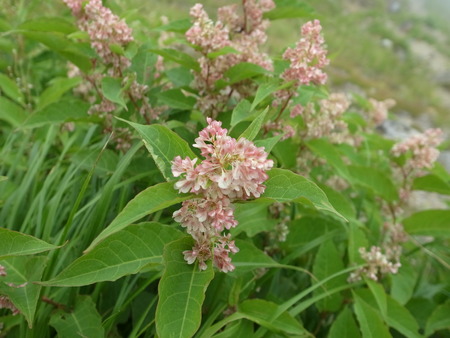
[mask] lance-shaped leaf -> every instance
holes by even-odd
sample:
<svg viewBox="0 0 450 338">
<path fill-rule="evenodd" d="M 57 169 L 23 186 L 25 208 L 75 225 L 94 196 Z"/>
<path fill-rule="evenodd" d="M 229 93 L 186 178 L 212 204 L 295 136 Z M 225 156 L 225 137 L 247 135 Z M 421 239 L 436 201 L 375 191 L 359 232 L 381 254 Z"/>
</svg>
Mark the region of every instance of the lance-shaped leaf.
<svg viewBox="0 0 450 338">
<path fill-rule="evenodd" d="M 236 239 L 236 245 L 239 249 L 239 252 L 232 256 L 232 263 L 236 268 L 231 274 L 241 274 L 258 268 L 275 267 L 280 267 L 280 264 L 275 261 L 269 256 L 259 249 L 257 248 L 251 243 L 247 241 Z"/>
<path fill-rule="evenodd" d="M 322 280 L 344 269 L 344 265 L 339 252 L 331 239 L 330 239 L 321 245 L 315 259 L 313 267 L 313 275 L 320 280 Z M 325 311 L 334 312 L 338 311 L 342 304 L 343 300 L 343 295 L 336 293 L 316 303 L 316 307 L 321 311 Z M 346 276 L 343 275 L 333 279 L 324 285 L 325 290 L 332 289 L 346 284 Z M 317 289 L 314 294 L 316 296 L 323 293 L 323 289 Z"/>
<path fill-rule="evenodd" d="M 403 220 L 403 225 L 405 229 L 409 234 L 414 235 L 441 236 L 450 237 L 450 210 L 427 210 L 418 212 Z"/>
<path fill-rule="evenodd" d="M 58 248 L 58 246 L 53 245 L 39 239 L 35 237 L 18 232 L 2 228 L 0 228 L 0 258 L 10 256 L 29 255 L 47 251 L 52 250 Z"/>
<path fill-rule="evenodd" d="M 337 172 L 340 176 L 348 179 L 349 175 L 347 167 L 336 148 L 331 143 L 324 139 L 317 139 L 306 142 L 306 146 L 316 155 L 321 157 L 327 161 L 327 163 L 331 165 Z"/>
<path fill-rule="evenodd" d="M 17 85 L 16 82 L 11 79 L 5 75 L 4 74 L 0 74 L 0 90 L 4 92 L 5 95 L 9 97 L 15 101 L 19 103 L 24 103 L 24 96 L 20 89 Z"/>
<path fill-rule="evenodd" d="M 413 190 L 420 190 L 432 192 L 436 192 L 441 194 L 450 195 L 450 183 L 438 176 L 430 174 L 431 175 L 422 176 L 415 179 L 413 183 Z"/>
<path fill-rule="evenodd" d="M 377 311 L 368 304 L 361 298 L 354 293 L 355 306 L 354 304 L 355 311 L 360 327 L 363 337 L 371 338 L 386 337 L 392 337 L 387 326 L 382 319 L 378 311 Z"/>
<path fill-rule="evenodd" d="M 268 111 L 269 107 L 268 107 L 256 117 L 248 127 L 240 136 L 240 138 L 244 138 L 251 141 L 257 136 L 260 130 Z"/>
<path fill-rule="evenodd" d="M 119 214 L 111 223 L 111 224 L 100 233 L 86 250 L 89 251 L 102 240 L 115 233 L 121 230 L 130 224 L 137 221 L 145 216 L 191 198 L 191 195 L 179 194 L 173 187 L 173 182 L 165 182 L 148 188 L 140 193 L 126 205 L 124 209 Z"/>
<path fill-rule="evenodd" d="M 256 323 L 262 327 L 269 330 L 273 333 L 277 333 L 281 336 L 292 335 L 296 337 L 311 336 L 296 319 L 284 310 L 280 311 L 280 306 L 272 302 L 260 299 L 252 299 L 242 302 L 238 307 L 238 311 L 227 317 L 205 330 L 200 337 L 201 338 L 211 337 L 224 326 L 232 322 L 240 320 L 244 318 Z"/>
<path fill-rule="evenodd" d="M 193 159 L 196 157 L 186 141 L 176 134 L 176 133 L 164 126 L 155 124 L 153 125 L 142 125 L 120 119 L 136 129 L 153 158 L 164 177 L 167 181 L 174 179 L 171 170 L 171 163 L 176 156 L 181 156 L 182 158 L 189 157 Z"/>
<path fill-rule="evenodd" d="M 61 100 L 50 104 L 41 110 L 35 112 L 26 119 L 21 127 L 24 128 L 33 128 L 48 124 L 54 124 L 73 121 L 89 121 L 95 119 L 87 114 L 90 107 L 90 104 L 78 99 L 63 99 Z"/>
<path fill-rule="evenodd" d="M 34 283 L 41 280 L 42 274 L 45 267 L 47 257 L 22 257 L 12 257 L 2 260 L 1 263 L 5 268 L 7 275 L 2 277 L 2 283 L 0 283 L 0 294 L 8 296 L 17 309 L 24 315 L 30 328 L 32 327 L 41 288 L 41 286 Z"/>
<path fill-rule="evenodd" d="M 60 310 L 53 314 L 50 319 L 50 325 L 56 329 L 59 337 L 65 337 L 69 338 L 76 337 L 104 337 L 104 329 L 102 326 L 102 319 L 98 312 L 97 312 L 95 304 L 89 296 L 79 296 L 75 305 L 74 311 L 67 312 Z"/>
<path fill-rule="evenodd" d="M 190 265 L 184 260 L 182 252 L 191 249 L 194 243 L 190 237 L 185 237 L 167 244 L 164 251 L 163 261 L 165 266 L 165 271 L 159 283 L 159 300 L 156 312 L 156 324 L 157 334 L 161 337 L 192 337 L 199 327 L 201 322 L 201 311 L 207 287 L 214 276 L 214 272 L 210 262 L 205 271 L 200 271 L 197 264 Z"/>
<path fill-rule="evenodd" d="M 257 147 L 264 147 L 264 150 L 268 153 L 270 153 L 273 148 L 281 139 L 283 135 L 281 134 L 274 136 L 273 137 L 260 140 L 255 140 L 254 143 Z"/>
<path fill-rule="evenodd" d="M 426 336 L 428 336 L 434 332 L 438 330 L 450 329 L 450 315 L 449 317 L 450 309 L 450 300 L 448 300 L 443 304 L 437 306 L 431 314 L 427 321 L 426 328 Z"/>
<path fill-rule="evenodd" d="M 137 273 L 145 266 L 152 263 L 157 264 L 161 264 L 163 251 L 165 244 L 181 237 L 182 233 L 174 228 L 155 222 L 150 222 L 137 225 L 131 225 L 103 240 L 89 252 L 77 259 L 54 278 L 41 284 L 55 286 L 81 286 L 103 281 L 114 281 L 126 275 Z"/>
<path fill-rule="evenodd" d="M 265 193 L 262 196 L 262 201 L 267 198 L 280 202 L 298 202 L 314 206 L 316 209 L 327 211 L 332 213 L 346 221 L 345 217 L 338 213 L 330 203 L 325 193 L 313 182 L 288 170 L 282 169 L 273 169 L 268 172 L 269 178 L 265 183 L 266 187 Z"/>
<path fill-rule="evenodd" d="M 123 94 L 122 84 L 120 79 L 118 79 L 110 77 L 104 77 L 101 82 L 102 86 L 102 92 L 105 97 L 112 102 L 116 103 L 123 107 L 125 109 L 127 109 Z"/>
<path fill-rule="evenodd" d="M 337 318 L 332 325 L 330 329 L 328 337 L 331 338 L 360 338 L 361 336 L 360 331 L 359 331 L 356 323 L 350 310 L 346 307 L 343 311 L 341 311 Z"/>
<path fill-rule="evenodd" d="M 52 103 L 57 102 L 62 96 L 65 93 L 74 87 L 80 84 L 82 81 L 81 77 L 74 77 L 72 78 L 56 78 L 51 81 L 51 85 L 44 90 L 40 96 L 38 101 L 37 110 L 40 110 Z"/>
<path fill-rule="evenodd" d="M 393 201 L 398 199 L 398 195 L 397 190 L 389 176 L 383 172 L 377 169 L 372 167 L 362 166 L 353 166 L 348 166 L 349 173 L 352 180 L 355 183 L 371 190 L 377 195 L 382 197 L 388 201 Z"/>
</svg>

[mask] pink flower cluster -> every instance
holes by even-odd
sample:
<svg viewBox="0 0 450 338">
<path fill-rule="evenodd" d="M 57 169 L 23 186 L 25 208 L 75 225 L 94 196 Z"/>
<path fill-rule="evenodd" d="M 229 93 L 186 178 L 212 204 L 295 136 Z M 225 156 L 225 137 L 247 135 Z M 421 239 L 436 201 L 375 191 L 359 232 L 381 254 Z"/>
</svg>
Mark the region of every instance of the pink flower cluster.
<svg viewBox="0 0 450 338">
<path fill-rule="evenodd" d="M 105 64 L 114 66 L 115 71 L 129 67 L 130 63 L 129 59 L 113 52 L 110 47 L 111 45 L 126 46 L 129 42 L 133 41 L 132 30 L 126 23 L 113 13 L 110 9 L 103 6 L 101 0 L 89 0 L 83 7 L 83 0 L 63 0 L 72 11 L 78 20 L 78 25 L 81 30 L 85 31 L 89 34 L 91 41 L 91 45 L 102 59 Z"/>
<path fill-rule="evenodd" d="M 0 295 L 0 309 L 9 309 L 12 311 L 13 315 L 17 315 L 20 312 L 11 301 L 7 296 Z M 0 265 L 0 277 L 8 276 L 6 270 L 4 266 Z"/>
<path fill-rule="evenodd" d="M 344 143 L 348 138 L 348 128 L 347 123 L 340 119 L 350 105 L 350 102 L 344 94 L 336 93 L 332 93 L 328 99 L 324 99 L 319 102 L 320 110 L 316 110 L 314 105 L 310 103 L 300 114 L 302 116 L 307 129 L 306 129 L 304 137 L 310 139 L 314 139 L 324 137 L 328 137 L 332 143 Z"/>
<path fill-rule="evenodd" d="M 382 253 L 382 249 L 377 246 L 372 246 L 369 252 L 363 247 L 359 249 L 360 256 L 366 261 L 366 266 L 360 268 L 353 272 L 348 278 L 349 282 L 353 282 L 361 280 L 363 276 L 365 276 L 375 281 L 377 281 L 380 276 L 386 274 L 396 274 L 401 266 L 401 264 L 398 260 L 392 261 L 392 257 L 387 253 Z"/>
<path fill-rule="evenodd" d="M 268 154 L 261 148 L 256 147 L 252 142 L 242 138 L 237 140 L 227 135 L 227 130 L 221 127 L 221 122 L 207 118 L 208 126 L 201 131 L 195 141 L 194 147 L 199 148 L 204 159 L 201 163 L 197 163 L 198 159 L 182 158 L 178 156 L 172 161 L 172 172 L 175 177 L 183 176 L 175 185 L 176 189 L 184 193 L 194 193 L 200 197 L 183 202 L 181 209 L 175 212 L 173 218 L 188 230 L 187 231 L 196 240 L 196 244 L 192 250 L 184 252 L 185 258 L 190 265 L 198 259 L 200 269 L 204 270 L 207 266 L 205 262 L 212 257 L 215 265 L 223 272 L 233 271 L 234 267 L 228 254 L 238 251 L 230 237 L 222 235 L 223 230 L 237 226 L 237 222 L 234 217 L 233 201 L 259 197 L 265 190 L 263 183 L 268 178 L 266 171 L 272 168 L 273 161 L 267 159 Z"/>
<path fill-rule="evenodd" d="M 392 99 L 388 99 L 383 101 L 378 101 L 374 99 L 370 98 L 369 102 L 371 106 L 371 110 L 368 111 L 370 121 L 376 126 L 380 125 L 381 124 L 387 119 L 388 115 L 388 110 L 394 106 L 395 106 L 396 102 Z"/>
<path fill-rule="evenodd" d="M 414 135 L 405 140 L 394 145 L 391 151 L 394 156 L 398 157 L 403 154 L 407 153 L 411 153 L 411 158 L 409 158 L 404 166 L 409 171 L 417 169 L 431 168 L 439 155 L 439 150 L 435 148 L 442 142 L 442 131 L 439 129 L 428 129 L 423 133 Z"/>
<path fill-rule="evenodd" d="M 273 0 L 247 0 L 243 2 L 244 16 L 239 16 L 236 5 L 222 7 L 218 9 L 218 21 L 215 23 L 211 20 L 201 4 L 197 4 L 191 9 L 190 13 L 193 20 L 193 25 L 186 33 L 186 37 L 189 42 L 199 47 L 201 55 L 198 60 L 201 71 L 195 74 L 195 84 L 201 96 L 197 105 L 200 110 L 215 112 L 216 106 L 227 102 L 232 91 L 237 95 L 246 96 L 245 90 L 241 90 L 239 84 L 233 85 L 233 89 L 227 87 L 219 93 L 215 91 L 215 84 L 217 80 L 222 79 L 225 72 L 231 67 L 242 62 L 248 62 L 256 64 L 268 70 L 273 70 L 271 59 L 258 49 L 267 39 L 265 31 L 270 23 L 263 19 L 263 13 L 274 8 Z M 231 47 L 238 53 L 229 53 L 212 58 L 208 56 L 209 53 L 218 51 L 225 47 Z"/>
<path fill-rule="evenodd" d="M 302 38 L 298 42 L 295 48 L 288 48 L 283 55 L 283 58 L 290 61 L 290 67 L 286 69 L 282 76 L 287 81 L 293 81 L 298 85 L 321 84 L 325 84 L 328 75 L 321 70 L 330 63 L 327 57 L 327 51 L 324 45 L 324 39 L 321 33 L 322 28 L 319 20 L 316 20 L 308 22 L 302 26 L 301 31 Z"/>
<path fill-rule="evenodd" d="M 0 295 L 0 309 L 9 309 L 11 310 L 13 315 L 16 315 L 20 313 L 20 312 L 7 296 L 4 296 Z"/>
</svg>

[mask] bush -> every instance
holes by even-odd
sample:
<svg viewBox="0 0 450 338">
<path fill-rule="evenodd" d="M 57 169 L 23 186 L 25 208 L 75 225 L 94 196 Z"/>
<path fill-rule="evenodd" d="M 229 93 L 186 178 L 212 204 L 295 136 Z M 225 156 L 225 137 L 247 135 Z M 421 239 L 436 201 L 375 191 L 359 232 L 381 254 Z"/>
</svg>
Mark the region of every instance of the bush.
<svg viewBox="0 0 450 338">
<path fill-rule="evenodd" d="M 61 8 L 55 17 L 39 17 L 11 24 L 1 19 L 2 73 L 0 77 L 1 127 L 0 208 L 0 310 L 3 334 L 10 336 L 62 337 L 141 336 L 177 337 L 282 336 L 325 336 L 334 337 L 445 336 L 449 326 L 449 259 L 450 211 L 443 197 L 429 211 L 416 206 L 417 191 L 450 195 L 450 174 L 436 161 L 442 139 L 440 129 L 431 129 L 397 142 L 385 138 L 376 131 L 396 103 L 392 100 L 378 101 L 344 93 L 330 93 L 326 85 L 327 50 L 319 20 L 310 20 L 313 10 L 298 1 L 249 0 L 220 8 L 213 22 L 199 3 L 190 10 L 191 19 L 169 22 L 164 18 L 158 26 L 134 22 L 136 32 L 99 0 L 64 0 L 72 15 Z M 305 19 L 298 42 L 275 59 L 263 51 L 269 21 L 296 17 Z M 4 14 L 18 9 L 7 3 Z"/>
</svg>

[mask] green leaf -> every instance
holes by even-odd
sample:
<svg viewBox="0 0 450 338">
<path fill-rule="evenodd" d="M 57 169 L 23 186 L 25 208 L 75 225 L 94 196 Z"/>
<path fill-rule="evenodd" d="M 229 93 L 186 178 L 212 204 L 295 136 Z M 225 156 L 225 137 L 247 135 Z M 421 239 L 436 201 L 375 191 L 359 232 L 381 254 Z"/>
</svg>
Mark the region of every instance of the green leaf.
<svg viewBox="0 0 450 338">
<path fill-rule="evenodd" d="M 386 325 L 383 321 L 379 313 L 368 304 L 360 297 L 353 293 L 355 302 L 354 307 L 355 312 L 359 323 L 362 334 L 364 338 L 379 338 L 392 337 Z"/>
<path fill-rule="evenodd" d="M 366 289 L 358 289 L 358 294 L 364 302 L 374 310 L 378 309 L 377 314 L 381 312 L 381 316 L 388 325 L 404 335 L 406 337 L 410 337 L 414 338 L 422 336 L 418 333 L 419 327 L 416 321 L 406 308 L 401 305 L 391 297 L 385 293 L 383 287 L 379 284 L 372 281 L 366 280 L 369 284 L 370 289 L 372 292 Z"/>
<path fill-rule="evenodd" d="M 23 123 L 22 128 L 34 128 L 49 124 L 56 124 L 73 121 L 89 121 L 90 117 L 87 113 L 90 107 L 90 104 L 84 101 L 77 99 L 69 99 L 67 100 L 63 100 L 53 103 L 29 116 Z"/>
<path fill-rule="evenodd" d="M 290 138 L 278 142 L 274 147 L 272 152 L 276 157 L 281 166 L 287 169 L 292 169 L 297 167 L 297 156 L 299 149 L 299 145 Z"/>
<path fill-rule="evenodd" d="M 270 267 L 276 267 L 280 265 L 261 250 L 257 248 L 251 243 L 247 241 L 236 239 L 236 245 L 239 249 L 239 252 L 235 254 L 232 258 L 232 262 L 236 268 L 231 274 L 239 274 L 259 268 Z"/>
<path fill-rule="evenodd" d="M 356 218 L 356 210 L 354 204 L 350 201 L 348 197 L 337 191 L 323 184 L 318 183 L 319 188 L 323 190 L 327 196 L 330 202 L 342 215 L 348 219 Z"/>
<path fill-rule="evenodd" d="M 59 52 L 63 50 L 68 47 L 68 45 L 73 42 L 67 39 L 64 33 L 58 32 L 36 31 L 28 30 L 20 32 L 29 39 L 37 41 L 43 44 L 49 48 L 54 51 Z"/>
<path fill-rule="evenodd" d="M 250 114 L 251 106 L 249 101 L 245 99 L 243 99 L 237 104 L 233 110 L 231 117 L 231 121 L 230 124 L 232 128 L 239 123 L 243 121 L 247 120 L 253 116 L 254 115 Z"/>
<path fill-rule="evenodd" d="M 437 306 L 430 316 L 427 321 L 426 328 L 426 334 L 427 336 L 431 334 L 436 331 L 450 329 L 450 300 L 448 300 L 443 304 Z"/>
<path fill-rule="evenodd" d="M 0 283 L 0 294 L 8 296 L 12 302 L 25 317 L 30 328 L 32 327 L 41 288 L 41 286 L 34 283 L 40 281 L 45 267 L 47 258 L 45 257 L 23 257 L 19 256 L 17 257 L 12 257 L 2 260 L 1 263 L 5 268 L 7 275 L 2 277 L 2 283 Z M 15 285 L 13 286 L 8 286 L 9 282 Z"/>
<path fill-rule="evenodd" d="M 24 102 L 24 96 L 23 94 L 15 82 L 5 75 L 0 73 L 0 88 L 2 92 L 13 100 L 21 104 L 25 103 Z"/>
<path fill-rule="evenodd" d="M 265 300 L 257 299 L 243 301 L 238 307 L 238 311 L 206 329 L 200 337 L 201 338 L 205 338 L 210 337 L 224 326 L 232 322 L 240 320 L 244 318 L 248 320 L 252 321 L 274 333 L 281 334 L 284 336 L 287 334 L 297 337 L 311 336 L 294 317 L 284 310 L 280 310 L 280 306 L 274 303 Z"/>
<path fill-rule="evenodd" d="M 406 308 L 400 304 L 398 302 L 388 295 L 386 295 L 387 303 L 387 312 L 385 320 L 389 326 L 395 329 L 406 337 L 417 338 L 423 337 L 418 332 L 419 326 L 416 320 Z"/>
<path fill-rule="evenodd" d="M 0 258 L 11 256 L 29 255 L 47 251 L 56 249 L 59 247 L 43 241 L 35 237 L 18 232 L 10 230 L 4 228 L 0 228 Z"/>
<path fill-rule="evenodd" d="M 288 313 L 284 311 L 281 315 L 275 317 L 277 319 L 272 319 L 273 315 L 278 312 L 279 306 L 275 303 L 260 299 L 253 299 L 251 300 L 247 300 L 241 303 L 238 307 L 238 313 L 242 314 L 244 318 L 252 321 L 266 328 L 275 333 L 284 333 L 299 336 L 309 336 L 308 332 L 303 327 L 303 326 Z"/>
<path fill-rule="evenodd" d="M 118 104 L 125 109 L 127 109 L 125 101 L 123 95 L 122 84 L 122 80 L 118 78 L 106 77 L 104 77 L 101 82 L 102 92 L 105 97 L 106 98 L 110 101 Z"/>
<path fill-rule="evenodd" d="M 196 158 L 196 156 L 191 149 L 185 140 L 180 137 L 176 133 L 164 126 L 156 124 L 150 125 L 142 125 L 120 119 L 129 124 L 138 132 L 146 147 L 151 154 L 156 164 L 166 180 L 170 180 L 174 179 L 171 169 L 172 162 L 176 156 L 181 156 L 183 158 L 188 157 L 192 159 Z"/>
<path fill-rule="evenodd" d="M 275 0 L 276 7 L 272 10 L 264 14 L 264 18 L 271 20 L 274 20 L 290 18 L 302 18 L 304 17 L 309 18 L 314 14 L 314 10 L 308 4 L 303 1 L 295 0 Z"/>
<path fill-rule="evenodd" d="M 407 232 L 412 235 L 424 235 L 428 236 L 449 237 L 450 235 L 450 210 L 426 210 L 424 211 L 418 212 L 403 220 L 402 224 Z"/>
<path fill-rule="evenodd" d="M 151 73 L 155 71 L 155 65 L 157 61 L 157 55 L 153 53 L 149 52 L 148 47 L 144 45 L 138 49 L 136 55 L 132 59 L 132 64 L 129 69 L 132 72 L 136 73 L 136 78 L 139 83 L 147 83 L 149 77 Z"/>
<path fill-rule="evenodd" d="M 346 306 L 340 313 L 337 318 L 332 325 L 328 334 L 328 338 L 360 338 L 361 336 L 360 332 L 355 321 L 351 312 Z"/>
<path fill-rule="evenodd" d="M 54 278 L 41 284 L 48 286 L 82 286 L 104 281 L 114 281 L 124 276 L 137 273 L 144 267 L 149 264 L 161 264 L 164 245 L 182 236 L 181 232 L 168 226 L 154 222 L 150 222 L 137 225 L 131 225 L 113 234 L 102 241 L 90 251 L 73 262 Z"/>
<path fill-rule="evenodd" d="M 276 82 L 268 82 L 260 85 L 259 86 L 256 92 L 255 97 L 251 105 L 250 111 L 251 109 L 251 111 L 255 109 L 258 104 L 271 94 L 276 91 L 282 87 Z"/>
<path fill-rule="evenodd" d="M 171 82 L 177 87 L 188 87 L 194 79 L 192 72 L 188 69 L 184 67 L 175 67 L 165 71 L 165 73 Z"/>
<path fill-rule="evenodd" d="M 196 264 L 188 265 L 183 256 L 183 250 L 191 250 L 194 241 L 189 237 L 185 237 L 167 244 L 164 250 L 163 259 L 165 270 L 158 286 L 159 295 L 159 299 L 156 311 L 156 324 L 157 334 L 161 337 L 192 337 L 199 327 L 201 322 L 202 306 L 205 296 L 205 292 L 210 282 L 214 276 L 214 271 L 210 263 L 205 271 L 201 271 Z"/>
<path fill-rule="evenodd" d="M 74 309 L 69 312 L 59 310 L 51 316 L 49 324 L 56 329 L 59 337 L 75 338 L 84 337 L 104 337 L 105 335 L 104 329 L 102 326 L 102 319 L 98 312 L 97 312 L 95 304 L 89 296 L 83 296 L 79 295 L 77 299 Z"/>
<path fill-rule="evenodd" d="M 271 203 L 248 202 L 246 203 L 241 203 L 235 204 L 235 218 L 238 222 L 238 226 L 230 231 L 233 236 L 237 236 L 239 233 L 244 232 L 250 237 L 252 237 L 260 232 L 273 230 L 278 222 L 278 220 L 268 218 L 268 212 L 267 208 Z"/>
<path fill-rule="evenodd" d="M 266 116 L 269 109 L 269 107 L 267 107 L 264 111 L 259 114 L 258 115 L 252 122 L 245 131 L 241 134 L 239 138 L 244 138 L 251 141 L 257 136 L 260 130 Z"/>
<path fill-rule="evenodd" d="M 177 63 L 190 69 L 192 69 L 196 71 L 200 71 L 200 67 L 198 61 L 197 63 L 196 59 L 191 56 L 190 55 L 174 49 L 150 49 L 149 51 L 162 56 L 166 59 L 169 60 L 173 61 Z"/>
<path fill-rule="evenodd" d="M 326 195 L 316 184 L 302 176 L 296 174 L 288 170 L 282 169 L 273 169 L 268 172 L 269 178 L 265 183 L 266 187 L 265 193 L 261 197 L 266 198 L 280 202 L 298 202 L 313 206 L 319 210 L 322 210 L 330 212 L 346 221 L 346 219 L 338 212 L 337 212 L 329 202 Z"/>
<path fill-rule="evenodd" d="M 227 326 L 223 331 L 214 335 L 214 338 L 227 338 L 234 337 L 238 338 L 251 337 L 254 333 L 253 323 L 250 321 L 244 319 L 240 319 L 235 321 Z"/>
<path fill-rule="evenodd" d="M 348 240 L 349 240 L 348 247 L 348 255 L 350 263 L 354 264 L 356 263 L 360 264 L 365 263 L 361 256 L 358 249 L 362 247 L 367 248 L 369 243 L 364 231 L 363 231 L 361 226 L 355 221 L 350 221 L 349 225 L 349 229 Z"/>
<path fill-rule="evenodd" d="M 166 91 L 158 93 L 158 102 L 165 104 L 172 108 L 176 109 L 185 110 L 192 110 L 196 102 L 195 98 L 191 96 L 185 96 L 181 89 L 171 89 Z"/>
<path fill-rule="evenodd" d="M 158 31 L 163 31 L 181 33 L 185 33 L 192 25 L 192 24 L 190 19 L 183 19 L 179 20 L 173 21 L 167 24 L 156 27 L 151 30 Z"/>
<path fill-rule="evenodd" d="M 69 34 L 77 31 L 77 28 L 69 21 L 60 17 L 40 17 L 25 22 L 18 26 L 19 29 L 34 31 L 51 32 L 59 32 L 65 34 Z"/>
<path fill-rule="evenodd" d="M 413 183 L 413 190 L 420 190 L 432 192 L 436 192 L 441 194 L 450 195 L 450 183 L 433 174 L 428 175 L 416 178 Z"/>
<path fill-rule="evenodd" d="M 324 139 L 316 139 L 307 142 L 306 144 L 309 149 L 315 154 L 320 157 L 324 159 L 331 165 L 335 168 L 337 172 L 341 177 L 348 178 L 349 176 L 348 170 L 346 165 L 343 161 L 340 154 L 332 144 L 328 141 Z"/>
<path fill-rule="evenodd" d="M 229 84 L 233 84 L 244 80 L 252 78 L 259 75 L 263 75 L 268 73 L 268 71 L 262 67 L 258 65 L 251 63 L 246 62 L 242 62 L 235 65 L 230 68 L 224 73 L 224 77 L 229 79 Z"/>
<path fill-rule="evenodd" d="M 257 147 L 264 147 L 265 151 L 268 153 L 270 153 L 274 146 L 279 142 L 283 135 L 280 134 L 280 135 L 273 136 L 273 137 L 260 140 L 255 140 L 254 143 Z"/>
<path fill-rule="evenodd" d="M 378 306 L 379 311 L 381 312 L 381 316 L 386 320 L 388 310 L 387 301 L 387 296 L 384 289 L 382 285 L 379 284 L 374 281 L 367 278 L 365 278 L 365 281 L 369 288 Z"/>
<path fill-rule="evenodd" d="M 388 201 L 393 201 L 398 199 L 397 189 L 396 188 L 388 176 L 384 173 L 372 167 L 362 166 L 348 166 L 349 173 L 352 180 L 354 182 L 373 191 L 376 194 L 382 197 Z"/>
<path fill-rule="evenodd" d="M 56 52 L 75 65 L 81 70 L 86 73 L 90 71 L 93 67 L 92 61 L 95 57 L 95 54 L 87 43 L 72 41 L 63 49 Z"/>
<path fill-rule="evenodd" d="M 23 108 L 15 103 L 4 97 L 0 97 L 0 120 L 3 120 L 9 123 L 14 127 L 18 127 L 26 118 L 27 114 Z"/>
<path fill-rule="evenodd" d="M 37 106 L 37 110 L 40 110 L 52 103 L 53 103 L 59 100 L 63 94 L 81 83 L 82 81 L 81 77 L 74 77 L 72 78 L 56 78 L 51 81 L 51 85 L 43 91 L 39 98 L 39 102 Z"/>
<path fill-rule="evenodd" d="M 313 267 L 313 274 L 317 279 L 322 280 L 344 269 L 344 265 L 339 252 L 331 239 L 321 245 L 315 259 Z M 316 303 L 316 307 L 321 311 L 325 311 L 336 312 L 341 307 L 343 300 L 342 294 L 336 293 Z M 323 286 L 326 290 L 335 288 L 347 284 L 346 275 L 342 275 L 337 278 L 334 278 Z M 317 289 L 314 293 L 316 296 L 323 293 L 323 289 Z"/>
<path fill-rule="evenodd" d="M 125 51 L 122 45 L 115 43 L 109 44 L 109 49 L 115 54 L 120 55 L 124 55 Z"/>
<path fill-rule="evenodd" d="M 391 296 L 401 304 L 404 305 L 410 300 L 413 295 L 415 286 L 418 278 L 418 274 L 417 270 L 410 265 L 407 261 L 402 261 L 402 265 L 398 272 L 390 276 L 392 281 L 391 292 L 390 291 Z"/>
<path fill-rule="evenodd" d="M 121 230 L 133 222 L 137 221 L 145 216 L 191 198 L 191 195 L 179 194 L 173 187 L 173 182 L 165 182 L 148 188 L 140 193 L 126 205 L 124 209 L 119 214 L 111 223 L 111 224 L 100 233 L 86 250 L 86 252 L 91 250 L 101 241 L 111 235 Z"/>
<path fill-rule="evenodd" d="M 214 52 L 211 52 L 207 54 L 207 57 L 211 59 L 214 59 L 218 57 L 219 56 L 229 54 L 240 54 L 240 52 L 230 46 L 226 46 Z"/>
</svg>

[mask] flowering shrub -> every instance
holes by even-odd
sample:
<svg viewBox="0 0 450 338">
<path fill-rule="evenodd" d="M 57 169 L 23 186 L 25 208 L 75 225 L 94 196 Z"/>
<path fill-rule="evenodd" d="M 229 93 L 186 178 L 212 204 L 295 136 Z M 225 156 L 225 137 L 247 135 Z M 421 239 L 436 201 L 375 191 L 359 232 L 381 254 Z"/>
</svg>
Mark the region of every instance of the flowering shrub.
<svg viewBox="0 0 450 338">
<path fill-rule="evenodd" d="M 5 52 L 6 65 L 0 75 L 1 137 L 0 192 L 0 317 L 2 335 L 48 337 L 158 336 L 162 337 L 297 336 L 340 337 L 445 336 L 450 314 L 448 268 L 450 175 L 437 160 L 445 141 L 441 129 L 417 131 L 404 140 L 390 140 L 379 134 L 396 102 L 332 91 L 328 88 L 326 31 L 317 20 L 303 20 L 307 7 L 296 1 L 249 0 L 219 8 L 214 22 L 200 3 L 193 6 L 186 20 L 143 23 L 130 15 L 122 19 L 110 3 L 99 0 L 61 0 L 57 17 L 31 19 L 11 24 L 0 37 L 1 46 L 17 45 L 18 50 Z M 297 16 L 302 20 L 298 42 L 273 56 L 264 51 L 270 21 Z M 424 205 L 434 199 L 436 204 L 425 210 Z M 418 193 L 425 194 L 420 203 L 415 202 Z"/>
</svg>

